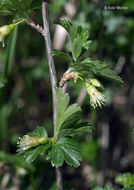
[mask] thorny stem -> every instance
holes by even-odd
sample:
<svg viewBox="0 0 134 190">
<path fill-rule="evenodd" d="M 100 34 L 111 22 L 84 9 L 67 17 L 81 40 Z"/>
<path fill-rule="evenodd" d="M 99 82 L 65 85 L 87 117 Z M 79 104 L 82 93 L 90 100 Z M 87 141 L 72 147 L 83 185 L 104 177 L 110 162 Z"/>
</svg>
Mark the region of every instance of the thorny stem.
<svg viewBox="0 0 134 190">
<path fill-rule="evenodd" d="M 56 114 L 57 100 L 55 88 L 57 85 L 57 80 L 56 75 L 54 62 L 53 58 L 52 53 L 51 41 L 49 28 L 48 15 L 48 0 L 42 0 L 42 12 L 43 18 L 44 32 L 44 36 L 46 47 L 48 61 L 50 74 L 51 85 L 52 89 L 53 101 L 53 113 L 54 129 L 54 133 L 56 129 Z M 60 169 L 61 168 L 56 168 L 56 180 L 58 188 L 58 190 L 62 190 L 63 189 L 62 186 L 62 175 Z"/>
</svg>

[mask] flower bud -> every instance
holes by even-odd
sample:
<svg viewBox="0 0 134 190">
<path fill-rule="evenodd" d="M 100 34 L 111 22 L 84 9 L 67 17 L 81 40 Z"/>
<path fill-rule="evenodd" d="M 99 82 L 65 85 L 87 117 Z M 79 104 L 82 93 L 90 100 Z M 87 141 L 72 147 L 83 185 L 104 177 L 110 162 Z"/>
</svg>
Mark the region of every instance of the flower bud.
<svg viewBox="0 0 134 190">
<path fill-rule="evenodd" d="M 15 26 L 25 21 L 25 19 L 21 19 L 17 22 L 9 25 L 5 25 L 1 27 L 0 28 L 0 42 L 2 42 L 2 46 L 4 47 L 4 40 L 6 36 L 10 34 L 10 33 L 14 28 Z"/>
<path fill-rule="evenodd" d="M 2 42 L 2 46 L 4 47 L 4 39 L 8 34 L 9 36 L 9 34 L 15 26 L 17 24 L 12 24 L 8 25 L 5 25 L 1 27 L 0 28 L 0 42 Z"/>
<path fill-rule="evenodd" d="M 38 146 L 40 144 L 39 141 L 40 137 L 31 137 L 27 135 L 25 135 L 21 138 L 20 139 L 19 143 L 18 141 L 17 143 L 22 150 L 26 150 L 35 146 Z"/>
<path fill-rule="evenodd" d="M 20 137 L 20 141 L 17 142 L 19 148 L 23 151 L 24 151 L 31 148 L 42 144 L 46 144 L 49 140 L 49 138 L 45 137 L 36 137 L 38 136 L 33 137 L 26 135 L 24 135 L 21 139 Z"/>
<path fill-rule="evenodd" d="M 46 137 L 42 137 L 39 139 L 39 143 L 42 144 L 46 144 L 49 140 L 50 139 Z"/>
<path fill-rule="evenodd" d="M 104 95 L 97 90 L 93 85 L 86 81 L 85 84 L 86 89 L 88 94 L 89 94 L 90 98 L 90 102 L 91 106 L 93 106 L 95 109 L 97 106 L 101 106 L 100 107 L 105 104 L 105 100 L 106 102 Z"/>
<path fill-rule="evenodd" d="M 103 90 L 104 90 L 104 88 L 102 84 L 95 78 L 91 79 L 89 79 L 89 80 L 93 86 L 100 88 Z"/>
</svg>

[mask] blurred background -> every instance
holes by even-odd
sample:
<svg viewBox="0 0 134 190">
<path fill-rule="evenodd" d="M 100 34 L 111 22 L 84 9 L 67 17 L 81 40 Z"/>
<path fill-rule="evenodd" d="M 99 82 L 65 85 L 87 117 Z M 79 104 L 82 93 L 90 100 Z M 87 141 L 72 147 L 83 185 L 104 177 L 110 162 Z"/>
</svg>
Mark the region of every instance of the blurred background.
<svg viewBox="0 0 134 190">
<path fill-rule="evenodd" d="M 84 57 L 90 57 L 95 60 L 99 59 L 109 64 L 122 78 L 124 82 L 123 87 L 117 84 L 106 80 L 101 81 L 104 85 L 107 102 L 105 108 L 93 110 L 89 104 L 89 98 L 84 89 L 82 84 L 79 80 L 75 85 L 71 79 L 68 83 L 67 90 L 71 97 L 71 103 L 76 102 L 83 108 L 83 118 L 90 121 L 95 127 L 94 133 L 79 137 L 79 145 L 82 149 L 83 159 L 81 166 L 76 169 L 65 164 L 62 169 L 63 173 L 64 187 L 65 190 L 88 190 L 97 185 L 102 186 L 109 185 L 118 190 L 119 186 L 115 182 L 115 177 L 126 172 L 134 173 L 134 5 L 133 0 L 110 0 L 106 1 L 100 0 L 84 0 L 80 1 L 74 0 L 51 0 L 49 6 L 50 24 L 53 48 L 63 51 L 71 52 L 67 35 L 64 29 L 53 24 L 56 18 L 68 18 L 75 24 L 79 24 L 89 29 L 90 34 L 89 38 L 92 42 L 88 51 Z M 55 168 L 52 168 L 50 163 L 44 157 L 40 157 L 32 164 L 26 164 L 21 155 L 16 155 L 16 143 L 19 137 L 36 128 L 37 125 L 44 126 L 52 137 L 53 133 L 52 110 L 52 100 L 49 73 L 43 37 L 27 25 L 23 24 L 15 29 L 6 41 L 5 48 L 0 47 L 0 76 L 4 76 L 0 82 L 0 190 L 55 190 Z M 68 67 L 68 63 L 60 58 L 55 57 L 55 62 L 58 82 Z M 5 16 L 0 16 L 0 26 L 12 23 L 12 17 Z M 42 25 L 41 11 L 33 12 L 35 21 Z M 127 7 L 119 10 L 112 10 L 107 6 L 114 6 Z"/>
</svg>

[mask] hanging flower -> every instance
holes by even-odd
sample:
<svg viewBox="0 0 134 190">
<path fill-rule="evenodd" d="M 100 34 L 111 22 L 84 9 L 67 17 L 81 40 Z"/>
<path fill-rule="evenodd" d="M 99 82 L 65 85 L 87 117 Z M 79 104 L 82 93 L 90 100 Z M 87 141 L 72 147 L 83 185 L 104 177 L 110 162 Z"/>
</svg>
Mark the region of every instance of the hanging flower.
<svg viewBox="0 0 134 190">
<path fill-rule="evenodd" d="M 4 48 L 4 39 L 8 34 L 9 36 L 9 34 L 15 26 L 15 24 L 11 24 L 9 25 L 5 25 L 1 27 L 0 28 L 0 43 L 1 41 Z"/>
<path fill-rule="evenodd" d="M 88 94 L 89 94 L 90 98 L 90 101 L 91 107 L 92 105 L 95 109 L 98 105 L 100 107 L 105 104 L 105 100 L 106 102 L 104 95 L 96 89 L 93 85 L 86 81 L 85 84 L 86 89 Z"/>
<path fill-rule="evenodd" d="M 0 42 L 2 42 L 2 46 L 4 47 L 4 40 L 6 36 L 10 34 L 10 33 L 14 28 L 15 26 L 25 21 L 25 19 L 21 19 L 17 22 L 13 23 L 9 25 L 5 25 L 1 27 L 0 28 Z"/>
</svg>

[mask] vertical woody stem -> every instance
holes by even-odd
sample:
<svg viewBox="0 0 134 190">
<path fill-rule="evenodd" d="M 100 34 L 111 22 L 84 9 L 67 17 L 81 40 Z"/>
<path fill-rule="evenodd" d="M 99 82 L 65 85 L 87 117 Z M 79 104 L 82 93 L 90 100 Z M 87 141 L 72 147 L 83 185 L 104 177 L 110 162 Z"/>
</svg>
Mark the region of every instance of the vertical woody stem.
<svg viewBox="0 0 134 190">
<path fill-rule="evenodd" d="M 62 181 L 62 175 L 61 168 L 59 167 L 57 168 L 56 169 L 56 181 L 58 189 L 59 190 L 63 190 L 63 187 L 62 184 L 63 186 Z"/>
<path fill-rule="evenodd" d="M 57 105 L 56 101 L 57 101 L 55 88 L 57 84 L 57 80 L 56 75 L 54 62 L 53 58 L 52 53 L 51 41 L 49 28 L 48 15 L 48 2 L 47 0 L 43 0 L 42 5 L 43 22 L 44 28 L 44 36 L 46 47 L 48 61 L 49 67 L 50 77 L 52 90 L 53 100 L 53 115 L 54 125 L 54 129 L 55 131 L 56 123 L 56 103 Z"/>
<path fill-rule="evenodd" d="M 53 102 L 53 115 L 54 129 L 54 133 L 56 129 L 56 114 L 57 100 L 55 88 L 57 85 L 57 80 L 56 75 L 54 62 L 52 54 L 51 40 L 50 35 L 49 25 L 48 18 L 48 0 L 42 0 L 42 12 L 43 18 L 44 32 L 44 36 L 46 47 L 48 61 L 49 67 L 50 77 L 52 90 Z M 56 168 L 56 180 L 58 188 L 58 190 L 62 190 L 63 189 L 62 186 L 62 177 L 61 173 L 60 168 Z"/>
</svg>

